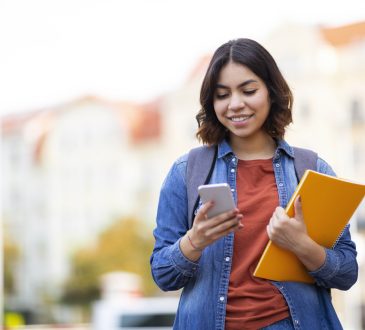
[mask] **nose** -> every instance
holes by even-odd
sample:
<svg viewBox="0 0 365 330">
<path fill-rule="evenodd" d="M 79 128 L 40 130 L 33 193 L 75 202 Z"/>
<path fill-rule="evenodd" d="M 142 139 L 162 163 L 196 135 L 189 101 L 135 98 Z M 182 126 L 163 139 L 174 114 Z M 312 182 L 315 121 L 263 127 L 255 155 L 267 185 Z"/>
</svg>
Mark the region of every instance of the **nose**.
<svg viewBox="0 0 365 330">
<path fill-rule="evenodd" d="M 236 111 L 242 109 L 245 105 L 244 100 L 243 100 L 241 95 L 233 94 L 231 95 L 230 101 L 228 105 L 228 110 Z"/>
</svg>

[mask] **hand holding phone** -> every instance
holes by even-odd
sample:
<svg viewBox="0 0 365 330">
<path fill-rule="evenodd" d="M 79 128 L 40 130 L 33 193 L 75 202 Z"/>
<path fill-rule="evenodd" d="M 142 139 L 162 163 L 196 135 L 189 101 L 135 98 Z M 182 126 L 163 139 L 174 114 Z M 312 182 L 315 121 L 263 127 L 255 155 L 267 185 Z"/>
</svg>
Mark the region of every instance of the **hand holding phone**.
<svg viewBox="0 0 365 330">
<path fill-rule="evenodd" d="M 202 185 L 198 187 L 198 191 L 201 198 L 203 204 L 209 201 L 214 201 L 214 205 L 207 213 L 208 217 L 210 218 L 222 213 L 229 211 L 236 208 L 236 207 L 230 187 L 227 183 L 220 183 L 218 184 L 214 184 Z"/>
</svg>

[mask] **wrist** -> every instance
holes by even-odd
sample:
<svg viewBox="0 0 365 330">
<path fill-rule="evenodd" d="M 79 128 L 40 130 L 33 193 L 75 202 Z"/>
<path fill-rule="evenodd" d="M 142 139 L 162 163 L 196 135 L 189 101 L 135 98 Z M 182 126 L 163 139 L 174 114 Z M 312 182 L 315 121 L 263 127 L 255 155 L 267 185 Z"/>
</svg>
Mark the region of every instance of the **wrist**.
<svg viewBox="0 0 365 330">
<path fill-rule="evenodd" d="M 325 261 L 326 255 L 325 248 L 317 243 L 308 236 L 304 239 L 298 244 L 298 248 L 294 252 L 299 259 L 303 264 L 309 271 L 313 271 L 317 269 L 322 266 Z"/>
<path fill-rule="evenodd" d="M 203 248 L 199 247 L 196 243 L 193 242 L 191 233 L 187 232 L 186 234 L 188 241 L 190 245 L 193 250 L 199 252 L 203 251 Z"/>
<path fill-rule="evenodd" d="M 193 262 L 197 262 L 197 261 L 200 257 L 202 253 L 202 250 L 198 250 L 195 248 L 200 248 L 196 246 L 195 245 L 193 240 L 193 245 L 191 243 L 188 237 L 188 234 L 191 239 L 191 234 L 186 233 L 182 238 L 180 241 L 180 248 L 183 255 L 188 259 Z M 195 247 L 193 247 L 194 244 Z"/>
<path fill-rule="evenodd" d="M 292 245 L 292 247 L 291 251 L 299 257 L 303 257 L 306 256 L 310 253 L 311 249 L 310 250 L 311 245 L 315 242 L 307 235 L 298 235 L 296 241 L 295 245 Z"/>
</svg>

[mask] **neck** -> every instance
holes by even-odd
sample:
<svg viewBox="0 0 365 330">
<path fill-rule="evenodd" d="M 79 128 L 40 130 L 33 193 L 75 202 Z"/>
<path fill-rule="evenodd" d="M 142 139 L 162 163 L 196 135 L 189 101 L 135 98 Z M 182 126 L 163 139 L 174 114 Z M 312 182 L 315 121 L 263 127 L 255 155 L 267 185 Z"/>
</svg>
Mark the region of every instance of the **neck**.
<svg viewBox="0 0 365 330">
<path fill-rule="evenodd" d="M 231 136 L 230 141 L 231 146 L 234 152 L 239 159 L 245 160 L 264 159 L 268 159 L 273 157 L 276 148 L 276 144 L 272 137 L 270 137 L 267 133 L 261 132 L 263 133 L 251 138 L 242 138 L 235 136 Z"/>
</svg>

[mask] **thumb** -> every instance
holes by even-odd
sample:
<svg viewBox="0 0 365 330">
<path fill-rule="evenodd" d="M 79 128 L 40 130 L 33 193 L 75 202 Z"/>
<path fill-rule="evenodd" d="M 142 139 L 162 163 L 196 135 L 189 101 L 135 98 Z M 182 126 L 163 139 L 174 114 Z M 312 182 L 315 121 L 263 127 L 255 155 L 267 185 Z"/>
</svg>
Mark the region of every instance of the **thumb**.
<svg viewBox="0 0 365 330">
<path fill-rule="evenodd" d="M 295 219 L 300 220 L 298 221 L 302 221 L 304 220 L 303 217 L 302 207 L 301 198 L 299 195 L 295 200 L 294 204 L 295 216 L 294 214 Z"/>
</svg>

